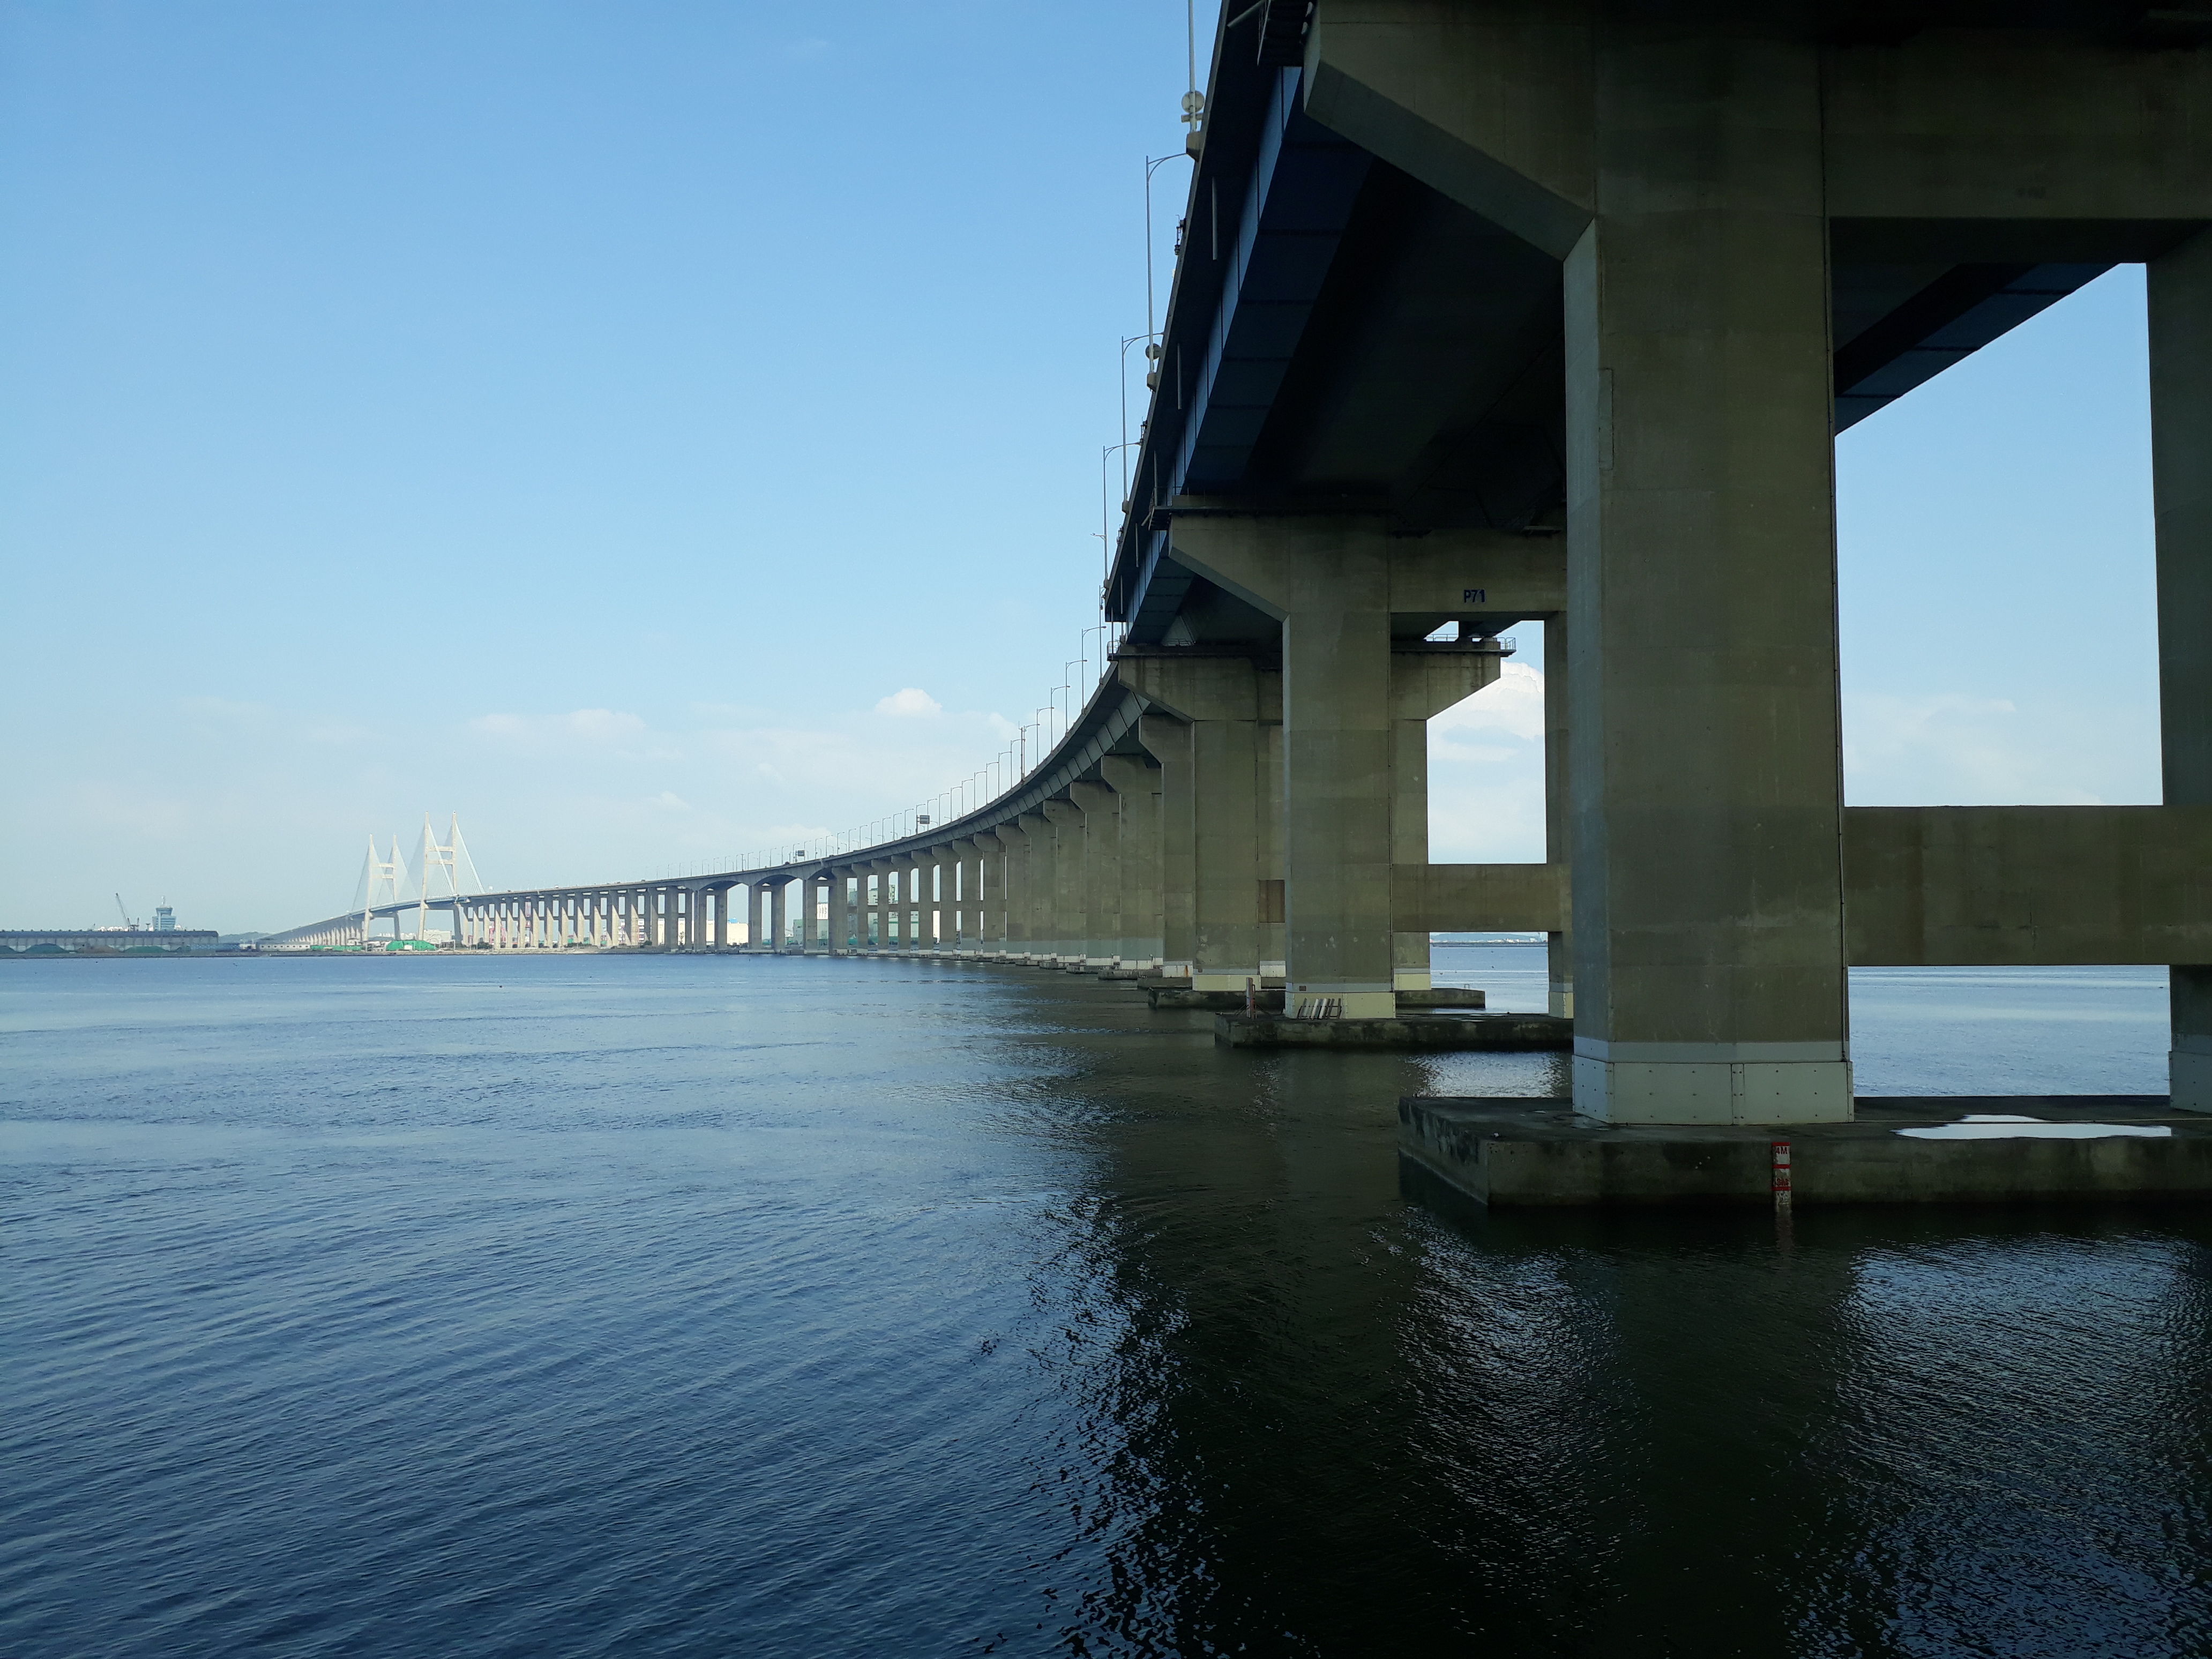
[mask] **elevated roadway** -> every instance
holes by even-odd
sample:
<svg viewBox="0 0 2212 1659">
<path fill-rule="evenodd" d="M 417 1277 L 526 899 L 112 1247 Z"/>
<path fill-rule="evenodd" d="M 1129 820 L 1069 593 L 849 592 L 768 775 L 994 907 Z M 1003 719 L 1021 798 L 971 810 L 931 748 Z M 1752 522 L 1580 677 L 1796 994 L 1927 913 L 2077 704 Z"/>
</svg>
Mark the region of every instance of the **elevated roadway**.
<svg viewBox="0 0 2212 1659">
<path fill-rule="evenodd" d="M 1014 788 L 968 816 L 879 846 L 758 871 L 483 896 L 456 907 L 465 943 L 677 948 L 919 949 L 1165 977 L 1205 990 L 1284 979 L 1292 1009 L 1378 1016 L 1427 980 L 1431 929 L 1524 927 L 1549 934 L 1553 1011 L 1574 1018 L 1576 1109 L 1610 1122 L 1803 1122 L 1850 1115 L 1845 968 L 1850 963 L 2160 962 L 2172 965 L 2174 1101 L 2212 1107 L 2212 18 L 2096 0 L 1755 5 L 1539 0 L 1270 0 L 1229 13 L 1217 35 L 1169 311 L 1105 599 L 1123 637 L 1107 672 L 1061 743 Z M 2148 265 L 2165 805 L 2157 808 L 1845 809 L 1835 641 L 1834 436 L 2121 262 Z M 1545 625 L 1548 850 L 1540 866 L 1437 866 L 1427 860 L 1426 720 L 1497 679 L 1511 627 Z"/>
</svg>

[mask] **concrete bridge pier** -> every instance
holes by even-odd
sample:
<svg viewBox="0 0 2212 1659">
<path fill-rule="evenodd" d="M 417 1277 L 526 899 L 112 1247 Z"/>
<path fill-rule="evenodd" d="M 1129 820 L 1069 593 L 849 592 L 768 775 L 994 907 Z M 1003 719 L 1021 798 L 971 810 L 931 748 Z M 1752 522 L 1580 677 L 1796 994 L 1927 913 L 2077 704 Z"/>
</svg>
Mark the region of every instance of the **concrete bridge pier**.
<svg viewBox="0 0 2212 1659">
<path fill-rule="evenodd" d="M 1148 713 L 1139 723 L 1142 740 L 1163 763 L 1163 856 L 1172 864 L 1188 858 L 1188 963 L 1192 990 L 1238 992 L 1261 977 L 1261 888 L 1269 877 L 1263 865 L 1262 680 L 1279 713 L 1280 676 L 1260 672 L 1249 654 L 1171 647 L 1140 655 L 1126 653 L 1118 667 L 1123 682 L 1158 709 L 1179 717 L 1181 730 Z M 1166 921 L 1170 967 L 1179 965 L 1176 916 L 1171 908 Z"/>
<path fill-rule="evenodd" d="M 1073 800 L 1051 799 L 1042 803 L 1041 811 L 1052 827 L 1053 878 L 1048 897 L 1050 946 L 1046 965 L 1061 969 L 1079 969 L 1087 955 L 1088 923 L 1085 900 L 1087 852 L 1087 815 Z"/>
<path fill-rule="evenodd" d="M 1576 1013 L 1573 1099 L 1584 1116 L 1617 1122 L 1813 1122 L 1851 1116 L 1843 923 L 1831 376 L 1819 54 L 1812 44 L 1618 26 L 1598 39 L 1593 123 L 1595 213 L 1565 263 Z"/>
<path fill-rule="evenodd" d="M 1044 963 L 1054 951 L 1050 908 L 1054 890 L 1056 843 L 1051 822 L 1040 811 L 1030 811 L 1018 815 L 1017 825 L 1024 834 L 1020 851 L 1021 877 L 1018 896 L 1023 915 L 1023 929 L 1013 959 L 1032 967 Z"/>
<path fill-rule="evenodd" d="M 786 948 L 788 933 L 787 921 L 788 884 L 781 880 L 769 884 L 769 911 L 767 937 L 768 947 L 771 953 L 779 953 Z"/>
<path fill-rule="evenodd" d="M 980 913 L 980 858 L 976 840 L 967 836 L 953 843 L 949 854 L 957 886 L 957 901 L 953 919 L 953 953 L 964 961 L 979 956 L 983 949 L 981 918 Z"/>
<path fill-rule="evenodd" d="M 933 955 L 936 947 L 935 921 L 935 860 L 933 853 L 925 851 L 915 855 L 912 879 L 912 896 L 915 916 L 913 947 L 916 955 Z"/>
<path fill-rule="evenodd" d="M 1571 875 L 1573 838 L 1571 789 L 1571 730 L 1569 714 L 1572 684 L 1571 627 L 1565 616 L 1556 614 L 1545 619 L 1545 713 L 1546 864 Z M 1570 907 L 1559 925 L 1547 932 L 1547 1012 L 1557 1018 L 1574 1018 L 1574 951 Z"/>
<path fill-rule="evenodd" d="M 1390 852 L 1394 864 L 1426 866 L 1429 861 L 1429 811 L 1426 735 L 1428 721 L 1494 684 L 1502 673 L 1502 649 L 1474 640 L 1438 644 L 1394 636 L 1389 662 L 1390 738 L 1388 751 Z M 1391 934 L 1392 991 L 1426 991 L 1433 988 L 1429 931 L 1399 929 Z M 1390 927 L 1392 872 L 1383 872 L 1382 926 Z M 1401 625 L 1394 615 L 1393 630 Z"/>
<path fill-rule="evenodd" d="M 999 938 L 998 960 L 1007 962 L 1022 961 L 1029 937 L 1026 908 L 1028 830 L 1018 822 L 999 825 L 994 832 L 1003 848 L 1001 862 L 1004 872 L 1003 923 Z"/>
<path fill-rule="evenodd" d="M 994 833 L 988 832 L 975 838 L 982 872 L 981 914 L 981 954 L 989 958 L 1004 959 L 1007 920 L 1008 863 L 1005 842 Z"/>
<path fill-rule="evenodd" d="M 1108 755 L 1101 762 L 1102 776 L 1114 792 L 1116 805 L 1114 913 L 1118 928 L 1113 949 L 1116 966 L 1124 971 L 1147 972 L 1161 965 L 1160 908 L 1160 768 L 1139 756 Z"/>
<path fill-rule="evenodd" d="M 2167 805 L 2212 804 L 2212 230 L 2202 232 L 2149 264 L 2148 276 L 2160 675 L 2163 799 Z M 2212 1112 L 2212 965 L 2170 966 L 2170 1088 L 2175 1106 Z"/>
<path fill-rule="evenodd" d="M 1121 839 L 1120 803 L 1115 791 L 1103 781 L 1079 780 L 1070 786 L 1070 794 L 1084 817 L 1085 857 L 1082 901 L 1085 930 L 1080 966 L 1086 971 L 1100 974 L 1117 966 L 1121 932 L 1119 915 Z"/>
<path fill-rule="evenodd" d="M 1189 723 L 1161 709 L 1141 714 L 1139 722 L 1139 740 L 1159 768 L 1159 886 L 1161 925 L 1160 972 L 1164 980 L 1188 981 L 1194 973 L 1195 953 L 1195 818 L 1192 772 L 1192 729 Z M 1127 668 L 1121 672 L 1125 684 L 1133 678 Z"/>
<path fill-rule="evenodd" d="M 934 848 L 936 932 L 933 936 L 933 951 L 936 955 L 957 957 L 959 953 L 958 896 L 960 872 L 958 849 L 953 843 Z"/>
<path fill-rule="evenodd" d="M 956 881 L 948 862 L 946 848 L 932 848 L 927 854 L 922 878 L 922 902 L 925 914 L 921 933 L 926 951 L 933 956 L 943 953 L 951 930 L 951 906 L 947 896 L 952 890 Z"/>
</svg>

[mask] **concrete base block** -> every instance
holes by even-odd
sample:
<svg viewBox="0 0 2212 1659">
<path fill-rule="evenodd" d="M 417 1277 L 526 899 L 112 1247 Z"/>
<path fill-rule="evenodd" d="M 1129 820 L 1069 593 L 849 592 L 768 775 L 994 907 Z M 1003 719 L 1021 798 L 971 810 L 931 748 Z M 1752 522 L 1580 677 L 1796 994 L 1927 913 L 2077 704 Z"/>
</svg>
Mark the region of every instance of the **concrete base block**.
<svg viewBox="0 0 2212 1659">
<path fill-rule="evenodd" d="M 2169 1070 L 2172 1103 L 2177 1109 L 2212 1114 L 2212 1052 L 2178 1048 L 2169 1051 Z"/>
<path fill-rule="evenodd" d="M 1224 1013 L 1244 1012 L 1248 1001 L 1245 989 L 1194 989 L 1185 982 L 1168 981 L 1145 986 L 1149 1006 L 1155 1011 L 1196 1011 Z M 1285 1005 L 1285 993 L 1280 989 L 1259 992 L 1252 1000 L 1261 1012 L 1281 1012 Z"/>
<path fill-rule="evenodd" d="M 1401 1012 L 1441 1010 L 1483 1010 L 1486 1006 L 1486 993 L 1480 988 L 1431 987 L 1425 988 L 1401 988 L 1396 994 L 1397 1009 Z"/>
<path fill-rule="evenodd" d="M 1230 1048 L 1392 1050 L 1565 1050 L 1572 1045 L 1572 1024 L 1535 1014 L 1431 1013 L 1366 1018 L 1297 1019 L 1271 1014 L 1232 1012 L 1215 1017 L 1215 1041 Z"/>
<path fill-rule="evenodd" d="M 1102 978 L 1132 978 L 1144 984 L 1151 1007 L 1156 1010 L 1184 1010 L 1241 1014 L 1247 1009 L 1245 991 L 1195 991 L 1182 981 L 1164 981 L 1156 975 L 1108 974 Z M 1396 1010 L 1401 1015 L 1441 1010 L 1482 1010 L 1486 1006 L 1486 994 L 1480 989 L 1456 988 L 1400 992 L 1395 994 Z M 1256 1012 L 1283 1013 L 1285 1010 L 1285 991 L 1279 988 L 1258 991 L 1253 1000 Z"/>
<path fill-rule="evenodd" d="M 2212 1119 L 2174 1111 L 2167 1097 L 1860 1097 L 1854 1121 L 1767 1129 L 1742 1126 L 1606 1125 L 1576 1115 L 1566 1100 L 1410 1097 L 1400 1101 L 1400 1153 L 1464 1195 L 1494 1207 L 1658 1206 L 1772 1206 L 1772 1143 L 1786 1139 L 1791 1147 L 1792 1205 L 2157 1199 L 2212 1200 Z M 2043 1120 L 2168 1127 L 2169 1135 L 2066 1139 L 1921 1139 L 1899 1134 L 1900 1129 L 1954 1122 L 1968 1114 L 2006 1114 Z"/>
<path fill-rule="evenodd" d="M 1615 1123 L 1786 1125 L 1850 1121 L 1853 1099 L 1850 1068 L 1845 1060 L 1605 1060 L 1577 1052 L 1573 1065 L 1574 1105 L 1587 1117 Z"/>
</svg>

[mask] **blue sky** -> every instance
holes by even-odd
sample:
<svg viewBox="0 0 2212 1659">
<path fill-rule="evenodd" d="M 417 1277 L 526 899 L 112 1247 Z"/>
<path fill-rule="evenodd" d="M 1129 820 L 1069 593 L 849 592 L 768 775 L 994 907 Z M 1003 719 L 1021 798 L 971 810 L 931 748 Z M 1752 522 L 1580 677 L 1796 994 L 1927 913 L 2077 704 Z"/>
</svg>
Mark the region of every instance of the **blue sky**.
<svg viewBox="0 0 2212 1659">
<path fill-rule="evenodd" d="M 459 811 L 481 869 L 495 884 L 615 878 L 855 823 L 931 794 L 982 765 L 1060 679 L 1097 609 L 1101 447 L 1119 441 L 1118 343 L 1145 326 L 1141 158 L 1179 147 L 1184 14 L 1177 4 L 333 3 L 15 1 L 0 12 L 0 545 L 10 615 L 0 922 L 83 926 L 167 898 L 187 925 L 269 928 L 331 913 L 350 895 L 363 841 Z M 2148 448 L 2140 272 L 2122 270 L 1845 436 L 1839 447 L 1849 793 L 1856 802 L 2156 799 Z M 1540 858 L 1539 628 L 1504 683 L 1437 724 L 1434 857 Z M 1175 217 L 1182 164 L 1169 165 L 1159 219 Z"/>
</svg>

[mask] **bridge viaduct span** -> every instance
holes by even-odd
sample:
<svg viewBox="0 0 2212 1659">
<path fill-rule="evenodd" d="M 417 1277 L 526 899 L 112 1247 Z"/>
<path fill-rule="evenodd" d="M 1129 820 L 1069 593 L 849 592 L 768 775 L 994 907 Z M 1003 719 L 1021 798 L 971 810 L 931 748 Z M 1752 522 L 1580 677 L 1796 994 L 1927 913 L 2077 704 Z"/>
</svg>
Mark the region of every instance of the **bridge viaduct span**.
<svg viewBox="0 0 2212 1659">
<path fill-rule="evenodd" d="M 877 848 L 759 871 L 461 900 L 464 939 L 726 946 L 738 905 L 781 943 L 796 887 L 801 949 L 913 949 L 1164 976 L 1224 990 L 1280 973 L 1293 1006 L 1371 1016 L 1426 982 L 1430 929 L 1528 927 L 1550 935 L 1553 1011 L 1573 1015 L 1577 1109 L 1613 1122 L 1817 1122 L 1850 1116 L 1847 963 L 2169 963 L 2174 1103 L 2212 1110 L 2212 30 L 2197 16 L 2097 0 L 1633 4 L 1599 0 L 1266 0 L 1225 14 L 1215 46 L 1172 292 L 1105 601 L 1121 643 L 1078 722 L 1021 784 L 968 817 Z M 1841 799 L 1832 451 L 1835 435 L 2119 262 L 2148 265 L 2164 805 L 2121 808 L 1849 809 Z M 1543 865 L 1453 866 L 1427 862 L 1425 720 L 1496 678 L 1508 626 L 1546 625 L 1548 845 Z"/>
</svg>

